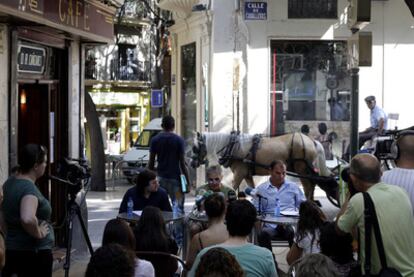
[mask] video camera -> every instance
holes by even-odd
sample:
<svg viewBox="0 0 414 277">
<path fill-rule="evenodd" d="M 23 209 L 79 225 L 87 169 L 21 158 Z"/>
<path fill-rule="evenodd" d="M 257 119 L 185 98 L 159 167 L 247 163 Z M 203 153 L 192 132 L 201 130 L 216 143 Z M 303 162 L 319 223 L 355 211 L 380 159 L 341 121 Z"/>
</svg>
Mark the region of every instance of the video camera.
<svg viewBox="0 0 414 277">
<path fill-rule="evenodd" d="M 90 171 L 90 167 L 88 165 L 85 160 L 79 159 L 67 158 L 63 158 L 58 164 L 57 171 L 58 177 L 68 182 L 64 183 L 69 185 L 69 191 L 71 192 L 78 193 L 81 189 L 84 181 L 91 177 Z"/>
<path fill-rule="evenodd" d="M 352 180 L 350 176 L 350 167 L 346 167 L 342 170 L 341 175 L 341 177 L 343 181 L 345 181 L 348 185 L 348 189 L 350 193 L 351 197 L 355 194 L 359 192 L 359 191 L 356 190 L 353 183 L 352 184 Z"/>
</svg>

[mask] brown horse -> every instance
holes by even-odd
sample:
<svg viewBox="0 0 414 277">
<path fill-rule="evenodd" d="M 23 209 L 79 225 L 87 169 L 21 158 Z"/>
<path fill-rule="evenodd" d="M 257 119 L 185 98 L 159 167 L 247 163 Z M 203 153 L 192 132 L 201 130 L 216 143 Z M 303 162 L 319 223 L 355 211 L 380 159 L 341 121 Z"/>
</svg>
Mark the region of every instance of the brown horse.
<svg viewBox="0 0 414 277">
<path fill-rule="evenodd" d="M 319 176 L 314 172 L 318 172 L 322 176 L 330 176 L 330 171 L 326 168 L 324 151 L 322 145 L 307 136 L 300 133 L 293 133 L 275 137 L 263 137 L 257 145 L 254 162 L 252 163 L 252 156 L 251 149 L 253 145 L 253 136 L 244 134 L 238 135 L 232 139 L 231 134 L 217 133 L 197 133 L 194 143 L 193 150 L 194 154 L 192 163 L 196 168 L 207 160 L 213 163 L 219 162 L 218 152 L 223 154 L 231 143 L 234 142 L 231 151 L 228 163 L 234 175 L 233 184 L 233 188 L 237 190 L 243 178 L 250 187 L 254 187 L 253 175 L 269 175 L 268 167 L 273 160 L 284 160 L 288 166 L 288 170 L 296 173 L 301 176 L 308 176 L 313 175 Z M 313 196 L 315 185 L 309 178 L 300 178 L 304 189 L 307 200 L 313 200 Z"/>
</svg>

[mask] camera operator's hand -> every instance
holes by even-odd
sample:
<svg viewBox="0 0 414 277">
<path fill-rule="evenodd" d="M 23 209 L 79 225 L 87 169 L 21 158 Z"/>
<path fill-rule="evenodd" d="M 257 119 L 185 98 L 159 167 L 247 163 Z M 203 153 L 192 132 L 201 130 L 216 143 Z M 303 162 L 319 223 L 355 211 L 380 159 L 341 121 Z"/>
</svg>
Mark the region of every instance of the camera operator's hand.
<svg viewBox="0 0 414 277">
<path fill-rule="evenodd" d="M 45 221 L 41 221 L 41 222 L 38 227 L 39 235 L 38 239 L 41 239 L 46 237 L 50 232 L 49 226 L 47 222 Z"/>
</svg>

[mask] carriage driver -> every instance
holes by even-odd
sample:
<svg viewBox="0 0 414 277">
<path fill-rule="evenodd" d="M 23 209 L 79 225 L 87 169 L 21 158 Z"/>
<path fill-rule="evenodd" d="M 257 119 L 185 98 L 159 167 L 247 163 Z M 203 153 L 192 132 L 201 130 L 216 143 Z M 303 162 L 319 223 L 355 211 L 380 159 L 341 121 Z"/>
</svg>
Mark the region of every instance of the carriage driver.
<svg viewBox="0 0 414 277">
<path fill-rule="evenodd" d="M 270 165 L 270 177 L 268 181 L 258 186 L 253 201 L 255 207 L 265 213 L 274 213 L 275 208 L 278 201 L 280 206 L 280 211 L 298 211 L 301 203 L 306 200 L 304 194 L 297 184 L 285 180 L 286 174 L 286 164 L 280 160 L 275 160 Z M 288 241 L 290 247 L 293 243 L 294 233 L 293 227 L 289 225 L 284 226 L 266 223 L 263 227 L 262 231 L 258 234 L 258 242 L 260 246 L 265 247 L 271 250 L 271 239 L 280 238 Z M 258 195 L 262 196 L 261 207 L 259 207 Z"/>
<path fill-rule="evenodd" d="M 367 140 L 371 139 L 375 135 L 384 133 L 385 130 L 387 130 L 387 114 L 380 107 L 376 105 L 376 101 L 375 96 L 369 96 L 365 98 L 366 105 L 370 110 L 370 124 L 371 126 L 364 131 L 359 134 L 359 147 L 361 147 Z"/>
<path fill-rule="evenodd" d="M 369 140 L 374 136 L 378 134 L 383 134 L 386 129 L 387 131 L 387 122 L 388 118 L 387 115 L 383 109 L 376 105 L 376 100 L 375 96 L 370 95 L 364 99 L 368 108 L 370 109 L 370 127 L 363 131 L 359 133 L 358 147 L 360 148 L 365 142 Z M 348 146 L 343 156 L 343 160 L 349 161 L 350 153 L 350 143 Z"/>
</svg>

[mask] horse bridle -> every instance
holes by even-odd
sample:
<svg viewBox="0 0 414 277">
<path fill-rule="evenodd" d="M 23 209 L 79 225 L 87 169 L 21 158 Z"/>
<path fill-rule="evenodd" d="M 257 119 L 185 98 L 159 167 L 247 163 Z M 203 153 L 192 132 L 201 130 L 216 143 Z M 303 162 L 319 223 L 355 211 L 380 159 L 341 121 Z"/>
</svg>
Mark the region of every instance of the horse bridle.
<svg viewBox="0 0 414 277">
<path fill-rule="evenodd" d="M 204 135 L 201 135 L 198 131 L 197 133 L 197 140 L 198 148 L 194 145 L 192 149 L 193 153 L 191 165 L 195 168 L 200 166 L 201 165 L 206 164 L 204 165 L 208 166 L 207 153 L 206 140 Z"/>
</svg>

